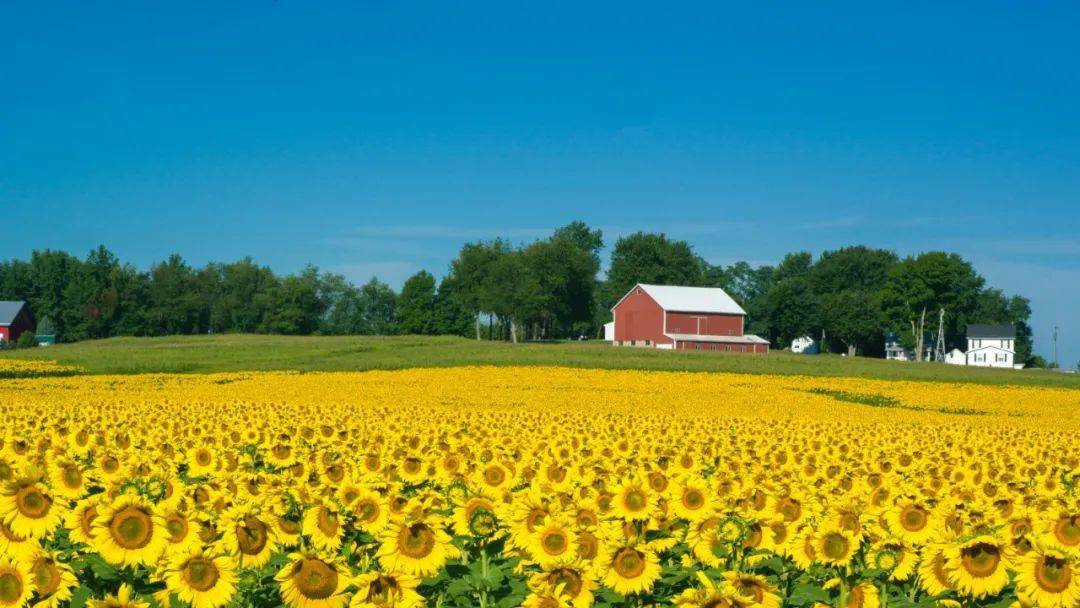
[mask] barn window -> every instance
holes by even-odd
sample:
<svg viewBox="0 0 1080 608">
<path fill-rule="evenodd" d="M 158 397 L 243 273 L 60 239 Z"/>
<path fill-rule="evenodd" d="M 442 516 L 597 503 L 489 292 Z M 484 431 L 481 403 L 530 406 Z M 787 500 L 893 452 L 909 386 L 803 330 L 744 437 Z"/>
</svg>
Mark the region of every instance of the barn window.
<svg viewBox="0 0 1080 608">
<path fill-rule="evenodd" d="M 651 345 L 651 341 L 647 339 L 644 342 L 645 346 L 649 346 Z"/>
<path fill-rule="evenodd" d="M 630 342 L 631 346 L 636 346 L 636 340 L 631 340 Z"/>
</svg>

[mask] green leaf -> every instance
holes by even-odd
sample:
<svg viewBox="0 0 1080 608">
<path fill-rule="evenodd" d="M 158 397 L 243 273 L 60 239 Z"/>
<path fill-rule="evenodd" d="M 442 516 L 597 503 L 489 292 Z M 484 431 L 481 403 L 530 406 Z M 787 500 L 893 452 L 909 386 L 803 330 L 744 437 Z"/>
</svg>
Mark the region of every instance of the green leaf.
<svg viewBox="0 0 1080 608">
<path fill-rule="evenodd" d="M 811 604 L 815 602 L 829 603 L 829 594 L 824 590 L 817 586 L 804 584 L 798 584 L 793 590 L 787 600 L 789 604 L 796 606 L 802 606 Z"/>
<path fill-rule="evenodd" d="M 90 588 L 83 586 L 79 586 L 72 594 L 70 602 L 70 608 L 83 608 L 92 594 Z"/>
</svg>

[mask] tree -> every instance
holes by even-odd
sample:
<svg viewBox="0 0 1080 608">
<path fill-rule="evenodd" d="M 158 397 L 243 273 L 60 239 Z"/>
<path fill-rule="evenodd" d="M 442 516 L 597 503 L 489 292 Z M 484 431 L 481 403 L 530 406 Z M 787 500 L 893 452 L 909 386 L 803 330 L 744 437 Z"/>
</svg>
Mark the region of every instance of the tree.
<svg viewBox="0 0 1080 608">
<path fill-rule="evenodd" d="M 386 284 L 373 277 L 370 281 L 362 286 L 359 291 L 359 305 L 360 321 L 358 333 L 366 335 L 391 335 L 396 333 L 395 322 L 395 313 L 397 302 L 397 296 L 392 289 Z"/>
<path fill-rule="evenodd" d="M 204 312 L 197 288 L 195 274 L 190 266 L 186 264 L 178 254 L 173 254 L 164 262 L 154 265 L 151 269 L 147 297 L 147 318 L 149 332 L 155 335 L 189 334 L 199 331 L 201 318 Z"/>
<path fill-rule="evenodd" d="M 462 306 L 459 300 L 454 294 L 454 283 L 448 276 L 440 282 L 434 303 L 433 320 L 433 333 L 440 335 L 453 335 L 468 336 L 473 328 L 475 316 Z"/>
<path fill-rule="evenodd" d="M 492 293 L 489 287 L 491 274 L 495 261 L 510 249 L 502 240 L 487 243 L 468 243 L 463 246 L 457 258 L 451 262 L 450 276 L 454 284 L 453 294 L 461 307 L 469 311 L 473 316 L 476 340 L 481 340 L 480 325 L 480 316 L 484 311 L 491 312 L 490 306 L 493 298 L 497 295 Z"/>
<path fill-rule="evenodd" d="M 931 318 L 940 308 L 945 310 L 945 339 L 947 348 L 961 345 L 967 325 L 976 309 L 978 297 L 984 282 L 969 263 L 957 255 L 943 252 L 929 252 L 902 260 L 890 269 L 888 282 L 882 293 L 883 308 L 892 330 L 905 336 L 905 343 L 916 348 L 916 360 L 922 360 L 927 329 L 926 321 L 928 314 Z"/>
<path fill-rule="evenodd" d="M 233 263 L 211 265 L 210 268 L 217 274 L 219 287 L 215 298 L 210 307 L 210 324 L 214 331 L 253 333 L 264 327 L 264 319 L 268 312 L 268 307 L 273 301 L 269 294 L 280 287 L 280 281 L 268 267 L 258 265 L 250 256 Z"/>
<path fill-rule="evenodd" d="M 518 331 L 522 320 L 538 314 L 544 304 L 546 297 L 537 278 L 529 269 L 523 251 L 506 251 L 496 258 L 490 269 L 484 297 L 486 309 L 494 314 L 508 325 L 511 341 L 517 343 L 519 338 Z"/>
<path fill-rule="evenodd" d="M 863 345 L 875 338 L 881 338 L 884 319 L 880 304 L 877 300 L 877 295 L 872 292 L 858 289 L 851 289 L 828 294 L 822 299 L 821 316 L 822 326 L 829 337 L 840 341 L 846 346 L 848 356 L 855 356 Z"/>
<path fill-rule="evenodd" d="M 848 290 L 855 290 L 874 293 L 879 292 L 886 286 L 891 268 L 898 262 L 897 256 L 890 251 L 862 246 L 852 246 L 822 253 L 810 272 L 815 291 L 820 294 L 833 294 Z"/>
<path fill-rule="evenodd" d="M 609 300 L 613 303 L 624 295 L 637 283 L 692 286 L 700 286 L 704 279 L 702 260 L 693 251 L 692 247 L 685 241 L 671 241 L 663 234 L 638 232 L 618 239 L 613 251 L 607 277 Z"/>
<path fill-rule="evenodd" d="M 783 345 L 800 336 L 811 335 L 820 324 L 820 308 L 808 278 L 799 276 L 790 276 L 775 283 L 765 296 L 765 305 L 768 322 L 768 330 L 767 334 L 775 345 Z"/>
<path fill-rule="evenodd" d="M 259 331 L 265 333 L 304 335 L 314 333 L 320 326 L 327 304 L 320 294 L 321 285 L 318 269 L 309 265 L 298 275 L 285 277 L 280 283 L 260 297 L 260 305 L 265 307 L 267 312 L 259 326 Z"/>
<path fill-rule="evenodd" d="M 404 284 L 398 299 L 397 312 L 397 332 L 404 334 L 434 334 L 436 289 L 434 276 L 427 272 L 422 270 L 409 278 Z"/>
</svg>

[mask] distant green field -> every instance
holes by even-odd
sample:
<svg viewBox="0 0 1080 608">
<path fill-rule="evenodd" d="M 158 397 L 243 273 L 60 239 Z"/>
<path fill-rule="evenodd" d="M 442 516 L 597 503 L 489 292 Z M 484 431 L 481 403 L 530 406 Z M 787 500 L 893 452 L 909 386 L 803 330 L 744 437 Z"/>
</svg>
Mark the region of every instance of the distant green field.
<svg viewBox="0 0 1080 608">
<path fill-rule="evenodd" d="M 252 335 L 215 335 L 153 338 L 119 338 L 0 353 L 0 357 L 49 359 L 84 368 L 91 373 L 132 373 L 165 372 L 186 373 L 257 370 L 357 370 L 470 365 L 558 365 L 588 368 L 708 371 L 825 376 L 850 376 L 874 378 L 1052 386 L 1080 388 L 1080 377 L 1035 370 L 1012 371 L 968 368 L 927 363 L 920 364 L 828 355 L 808 356 L 777 352 L 766 356 L 662 351 L 650 349 L 617 348 L 603 342 L 569 342 L 515 345 L 503 342 L 478 341 L 454 337 L 316 337 L 299 337 Z"/>
</svg>

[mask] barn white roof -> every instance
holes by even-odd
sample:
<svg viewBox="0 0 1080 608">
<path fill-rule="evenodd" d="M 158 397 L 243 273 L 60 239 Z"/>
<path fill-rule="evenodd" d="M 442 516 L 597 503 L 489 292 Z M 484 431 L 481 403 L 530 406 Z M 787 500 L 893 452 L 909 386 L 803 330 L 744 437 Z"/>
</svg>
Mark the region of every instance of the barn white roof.
<svg viewBox="0 0 1080 608">
<path fill-rule="evenodd" d="M 745 311 L 722 289 L 714 288 L 639 284 L 639 286 L 665 310 L 672 311 L 746 315 Z"/>
</svg>

